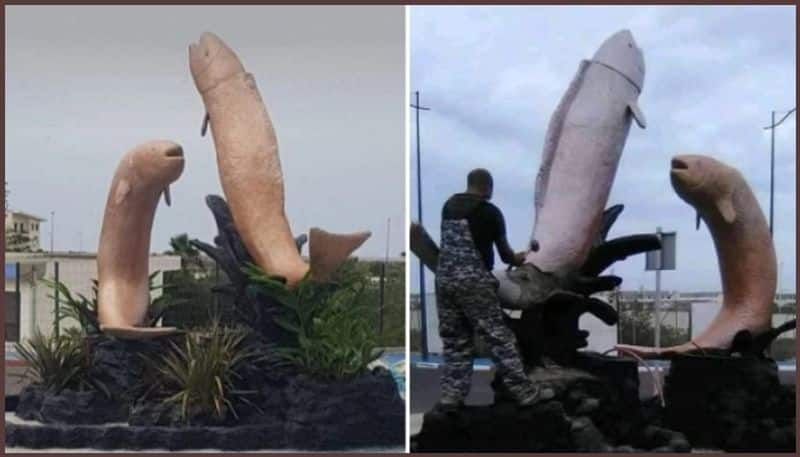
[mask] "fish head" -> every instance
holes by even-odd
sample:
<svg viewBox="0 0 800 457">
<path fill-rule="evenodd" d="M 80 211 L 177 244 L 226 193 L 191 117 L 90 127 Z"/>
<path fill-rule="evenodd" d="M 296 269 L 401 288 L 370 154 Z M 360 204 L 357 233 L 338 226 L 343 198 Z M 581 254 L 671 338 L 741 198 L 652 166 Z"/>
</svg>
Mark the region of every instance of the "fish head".
<svg viewBox="0 0 800 457">
<path fill-rule="evenodd" d="M 222 81 L 245 71 L 241 62 L 232 49 L 228 46 L 216 35 L 205 31 L 197 42 L 189 45 L 189 56 L 190 70 L 198 90 L 202 93 L 212 88 Z"/>
<path fill-rule="evenodd" d="M 169 185 L 179 178 L 184 168 L 184 160 L 182 147 L 176 143 L 166 140 L 155 140 L 142 144 L 133 150 L 130 160 L 135 173 L 137 182 L 145 183 L 144 187 L 160 192 L 163 192 L 168 205 L 171 203 L 169 191 Z"/>
<path fill-rule="evenodd" d="M 635 41 L 632 34 L 629 30 L 621 30 L 607 38 L 596 52 L 592 60 L 603 64 L 616 70 L 627 77 L 638 89 L 640 93 L 643 87 L 645 71 L 645 65 L 642 51 L 638 46 Z"/>
<path fill-rule="evenodd" d="M 735 169 L 709 156 L 685 154 L 672 157 L 670 176 L 672 185 L 679 197 L 695 208 L 699 216 L 707 221 L 711 218 L 723 220 L 727 223 L 732 223 L 736 218 L 736 213 L 733 206 L 733 192 L 738 173 Z"/>
</svg>

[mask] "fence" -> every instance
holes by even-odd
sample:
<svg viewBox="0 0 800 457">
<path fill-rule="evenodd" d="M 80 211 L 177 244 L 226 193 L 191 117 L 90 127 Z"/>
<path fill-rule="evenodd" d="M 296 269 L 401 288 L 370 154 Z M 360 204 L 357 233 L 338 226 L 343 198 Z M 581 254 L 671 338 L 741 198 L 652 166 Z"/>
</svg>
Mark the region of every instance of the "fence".
<svg viewBox="0 0 800 457">
<path fill-rule="evenodd" d="M 216 265 L 207 270 L 199 269 L 184 269 L 165 273 L 164 282 L 167 285 L 163 294 L 174 303 L 165 313 L 163 319 L 164 325 L 186 328 L 204 325 L 214 317 L 218 317 L 222 320 L 233 319 L 235 310 L 231 297 L 213 292 L 215 288 L 223 286 L 228 282 L 227 277 Z M 384 262 L 374 261 L 359 261 L 351 263 L 350 268 L 357 268 L 357 275 L 363 275 L 366 280 L 366 285 L 359 301 L 364 303 L 373 317 L 381 346 L 405 346 L 405 263 L 401 261 L 392 261 L 384 266 Z"/>
</svg>

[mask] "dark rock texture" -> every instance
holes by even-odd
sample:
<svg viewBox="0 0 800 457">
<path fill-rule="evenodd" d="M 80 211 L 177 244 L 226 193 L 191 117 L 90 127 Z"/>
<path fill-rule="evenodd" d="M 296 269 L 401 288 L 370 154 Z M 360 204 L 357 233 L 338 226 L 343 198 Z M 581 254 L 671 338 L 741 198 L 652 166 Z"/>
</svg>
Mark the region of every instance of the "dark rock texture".
<svg viewBox="0 0 800 457">
<path fill-rule="evenodd" d="M 286 413 L 286 429 L 287 439 L 291 446 L 309 449 L 340 449 L 345 447 L 383 445 L 399 445 L 405 441 L 405 407 L 390 373 L 383 369 L 377 369 L 373 372 L 348 381 L 322 382 L 303 376 L 296 377 L 289 384 L 286 395 L 290 404 Z"/>
<path fill-rule="evenodd" d="M 222 450 L 275 449 L 287 447 L 283 424 L 274 424 L 234 427 L 187 427 L 181 428 L 152 426 L 148 427 L 128 426 L 114 426 L 106 427 L 86 425 L 56 425 L 48 424 L 39 426 L 14 424 L 8 423 L 5 430 L 7 446 L 22 447 L 38 449 L 56 447 L 71 448 L 118 449 L 138 450 L 143 449 L 164 449 L 173 450 L 214 448 Z"/>
<path fill-rule="evenodd" d="M 20 418 L 41 421 L 43 425 L 6 424 L 6 445 L 36 448 L 61 447 L 65 448 L 88 447 L 103 449 L 148 449 L 161 448 L 173 450 L 210 448 L 226 450 L 271 449 L 287 448 L 328 450 L 372 446 L 402 446 L 405 439 L 405 407 L 390 373 L 381 368 L 351 380 L 324 382 L 295 375 L 281 384 L 268 374 L 249 380 L 252 384 L 264 379 L 260 393 L 252 398 L 255 406 L 237 405 L 238 419 L 230 414 L 222 421 L 210 417 L 194 416 L 188 426 L 182 424 L 175 409 L 158 403 L 135 403 L 131 405 L 111 402 L 98 392 L 74 392 L 65 390 L 57 394 L 30 385 L 20 394 L 16 413 Z M 101 427 L 81 425 L 126 421 L 132 426 Z M 124 415 L 118 411 L 124 406 Z"/>
<path fill-rule="evenodd" d="M 65 389 L 57 393 L 48 391 L 37 385 L 29 385 L 24 388 L 20 395 L 20 400 L 16 409 L 16 414 L 24 419 L 56 424 L 95 424 L 125 421 L 128 415 L 126 404 L 116 402 L 101 392 L 93 390 L 81 392 Z"/>
<path fill-rule="evenodd" d="M 153 340 L 126 340 L 107 337 L 101 334 L 89 338 L 89 344 L 91 361 L 89 375 L 96 380 L 103 383 L 107 388 L 122 400 L 129 401 L 137 396 L 146 385 L 145 376 L 145 357 L 151 356 L 162 353 L 166 348 L 167 337 Z"/>
<path fill-rule="evenodd" d="M 555 397 L 532 408 L 520 409 L 504 395 L 496 395 L 496 403 L 490 406 L 468 407 L 455 413 L 444 414 L 436 410 L 425 414 L 422 430 L 413 440 L 415 450 L 420 452 L 469 450 L 498 452 L 512 451 L 542 452 L 571 450 L 595 452 L 650 450 L 685 452 L 690 450 L 689 443 L 682 434 L 650 423 L 644 415 L 638 397 L 638 377 L 635 361 L 623 360 L 587 354 L 578 358 L 583 368 L 553 366 L 532 368 L 527 375 L 538 385 L 553 392 Z"/>
<path fill-rule="evenodd" d="M 670 371 L 665 381 L 666 408 L 664 412 L 664 419 L 668 426 L 684 432 L 695 447 L 717 448 L 729 451 L 795 451 L 795 387 L 780 385 L 776 363 L 770 359 L 757 357 L 738 357 L 702 355 L 681 355 L 672 360 Z"/>
</svg>

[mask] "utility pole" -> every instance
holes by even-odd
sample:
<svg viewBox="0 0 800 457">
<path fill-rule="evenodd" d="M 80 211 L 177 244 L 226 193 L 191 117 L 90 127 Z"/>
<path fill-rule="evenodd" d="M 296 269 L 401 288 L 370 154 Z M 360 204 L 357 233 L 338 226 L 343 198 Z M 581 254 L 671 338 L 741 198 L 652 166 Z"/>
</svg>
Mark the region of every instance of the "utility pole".
<svg viewBox="0 0 800 457">
<path fill-rule="evenodd" d="M 776 111 L 771 111 L 771 124 L 763 129 L 771 131 L 770 167 L 770 195 L 769 218 L 769 225 L 770 235 L 773 236 L 774 195 L 774 172 L 775 166 L 774 161 L 775 151 L 775 128 L 785 121 L 788 116 L 795 112 L 796 108 L 791 108 L 776 124 L 775 119 Z"/>
<path fill-rule="evenodd" d="M 54 240 L 55 218 L 55 211 L 51 211 L 51 216 L 50 245 L 50 251 L 51 255 L 53 254 L 54 250 Z"/>
<path fill-rule="evenodd" d="M 659 265 L 655 272 L 656 278 L 654 304 L 655 321 L 654 334 L 654 345 L 657 349 L 661 347 L 660 340 L 661 320 L 660 315 L 660 300 L 661 278 L 661 260 L 659 257 Z M 661 239 L 661 227 L 657 227 L 657 236 Z"/>
<path fill-rule="evenodd" d="M 387 218 L 386 244 L 384 261 L 382 265 L 380 280 L 380 297 L 379 320 L 379 333 L 382 337 L 383 334 L 384 322 L 385 288 L 389 251 L 390 228 L 391 218 Z"/>
<path fill-rule="evenodd" d="M 420 121 L 419 114 L 421 110 L 426 111 L 431 109 L 421 105 L 419 99 L 419 91 L 415 91 L 415 103 L 410 106 L 415 109 L 416 119 L 416 136 L 417 146 L 416 150 L 417 168 L 417 185 L 418 221 L 421 226 L 423 222 L 422 197 L 422 185 L 420 151 Z M 427 322 L 425 302 L 425 289 L 424 266 L 420 259 L 419 264 L 420 298 L 420 332 L 423 360 L 427 359 L 428 353 L 427 328 Z"/>
</svg>

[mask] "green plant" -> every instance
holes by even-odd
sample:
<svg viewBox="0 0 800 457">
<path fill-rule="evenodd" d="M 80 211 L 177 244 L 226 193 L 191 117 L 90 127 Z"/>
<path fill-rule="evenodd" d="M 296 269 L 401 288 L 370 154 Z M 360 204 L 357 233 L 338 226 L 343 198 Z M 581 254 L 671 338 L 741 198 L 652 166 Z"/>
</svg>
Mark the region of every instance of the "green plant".
<svg viewBox="0 0 800 457">
<path fill-rule="evenodd" d="M 180 345 L 170 340 L 170 348 L 168 352 L 153 359 L 147 359 L 150 365 L 155 371 L 157 384 L 150 390 L 157 390 L 163 402 L 179 409 L 181 420 L 186 421 L 197 415 L 212 414 L 219 419 L 224 419 L 228 410 L 237 417 L 232 399 L 236 399 L 252 404 L 245 396 L 255 392 L 237 389 L 237 384 L 241 379 L 239 371 L 245 364 L 255 363 L 264 356 L 262 350 L 246 342 L 247 333 L 243 329 L 223 326 L 215 319 L 208 328 L 188 332 Z"/>
<path fill-rule="evenodd" d="M 92 295 L 91 299 L 79 293 L 73 294 L 63 282 L 44 279 L 42 281 L 50 288 L 58 291 L 60 301 L 63 297 L 62 305 L 58 309 L 58 314 L 56 318 L 59 323 L 66 319 L 73 319 L 77 321 L 82 331 L 87 335 L 91 335 L 100 333 L 98 317 L 98 281 L 93 278 Z M 155 326 L 164 314 L 176 302 L 166 295 L 162 295 L 151 301 L 148 311 L 148 326 Z M 148 278 L 149 288 L 151 292 L 156 290 L 169 288 L 171 286 L 154 284 L 155 279 L 161 270 L 151 273 Z M 51 293 L 48 297 L 55 300 L 55 294 Z"/>
<path fill-rule="evenodd" d="M 23 342 L 15 344 L 16 350 L 29 366 L 22 376 L 46 388 L 59 392 L 66 388 L 81 390 L 94 389 L 99 390 L 110 396 L 109 391 L 103 383 L 89 376 L 89 366 L 88 349 L 85 343 L 85 334 L 76 328 L 57 336 L 53 334 L 47 335 L 43 334 L 37 329 L 30 338 Z"/>
<path fill-rule="evenodd" d="M 295 366 L 312 376 L 320 378 L 345 379 L 351 378 L 367 370 L 367 365 L 380 356 L 380 351 L 376 350 L 377 337 L 368 308 L 358 300 L 368 283 L 359 275 L 340 276 L 343 281 L 338 284 L 314 282 L 307 276 L 292 289 L 288 289 L 280 279 L 268 276 L 259 267 L 251 264 L 244 269 L 252 282 L 265 289 L 284 307 L 284 313 L 275 318 L 275 323 L 294 336 L 294 344 L 274 348 L 275 355 L 285 362 Z"/>
</svg>

